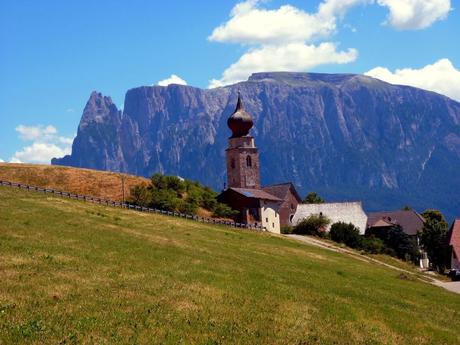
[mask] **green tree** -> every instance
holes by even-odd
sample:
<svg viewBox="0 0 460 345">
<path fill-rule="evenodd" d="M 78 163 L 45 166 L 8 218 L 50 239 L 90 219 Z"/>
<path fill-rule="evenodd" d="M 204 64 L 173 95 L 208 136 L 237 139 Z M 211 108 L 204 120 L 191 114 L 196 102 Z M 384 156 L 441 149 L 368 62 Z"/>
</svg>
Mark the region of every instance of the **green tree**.
<svg viewBox="0 0 460 345">
<path fill-rule="evenodd" d="M 436 217 L 436 219 L 432 218 L 426 218 L 428 219 L 425 223 L 422 231 L 420 235 L 420 240 L 421 244 L 426 251 L 429 259 L 432 264 L 438 272 L 443 273 L 446 267 L 446 258 L 448 250 L 447 237 L 448 231 L 448 227 L 447 222 L 443 221 L 443 218 Z"/>
<path fill-rule="evenodd" d="M 138 185 L 131 188 L 130 196 L 130 200 L 127 201 L 130 202 L 136 205 L 146 207 L 151 203 L 151 194 L 147 188 L 147 187 L 142 185 Z"/>
<path fill-rule="evenodd" d="M 360 247 L 361 243 L 361 236 L 358 228 L 351 223 L 337 222 L 332 225 L 330 231 L 330 236 L 331 240 L 339 243 L 343 243 L 352 248 L 356 248 Z"/>
<path fill-rule="evenodd" d="M 425 221 L 434 221 L 440 223 L 441 223 L 442 226 L 448 228 L 449 225 L 448 224 L 443 215 L 439 210 L 431 209 L 427 209 L 421 214 Z"/>
<path fill-rule="evenodd" d="M 293 233 L 297 234 L 308 235 L 316 235 L 318 236 L 325 232 L 325 228 L 332 222 L 328 217 L 321 214 L 313 214 L 299 222 L 293 229 Z"/>
<path fill-rule="evenodd" d="M 216 202 L 216 203 L 213 210 L 213 214 L 215 217 L 232 218 L 238 214 L 238 211 L 234 210 L 229 206 L 225 204 L 219 203 Z"/>
<path fill-rule="evenodd" d="M 311 192 L 307 194 L 307 195 L 303 200 L 302 202 L 306 204 L 320 204 L 325 202 L 325 200 L 320 197 L 316 192 Z"/>
<path fill-rule="evenodd" d="M 238 212 L 223 204 L 217 202 L 217 193 L 210 188 L 202 185 L 198 182 L 189 180 L 184 180 L 176 176 L 167 176 L 157 173 L 151 177 L 151 182 L 149 186 L 138 185 L 132 188 L 131 193 L 130 202 L 136 205 L 155 208 L 170 211 L 177 211 L 189 214 L 196 214 L 201 207 L 212 212 L 214 216 L 218 217 L 233 218 Z"/>
<path fill-rule="evenodd" d="M 365 251 L 372 254 L 377 254 L 384 253 L 386 249 L 384 242 L 382 240 L 371 235 L 371 236 L 362 237 L 361 239 L 361 243 L 360 248 Z"/>
<path fill-rule="evenodd" d="M 400 225 L 395 225 L 390 228 L 383 231 L 374 232 L 369 235 L 373 235 L 382 240 L 386 247 L 386 253 L 390 255 L 395 256 L 401 259 L 408 260 L 415 262 L 419 259 L 419 254 L 417 246 L 411 238 L 403 230 Z"/>
</svg>

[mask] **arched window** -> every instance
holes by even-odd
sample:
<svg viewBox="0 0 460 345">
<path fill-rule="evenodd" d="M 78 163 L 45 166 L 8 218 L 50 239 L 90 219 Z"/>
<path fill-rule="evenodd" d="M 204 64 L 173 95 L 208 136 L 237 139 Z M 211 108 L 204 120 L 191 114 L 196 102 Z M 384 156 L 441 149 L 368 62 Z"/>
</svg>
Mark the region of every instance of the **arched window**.
<svg viewBox="0 0 460 345">
<path fill-rule="evenodd" d="M 247 167 L 252 167 L 252 161 L 251 156 L 248 155 L 246 158 Z"/>
<path fill-rule="evenodd" d="M 231 168 L 234 169 L 235 167 L 235 159 L 232 158 L 231 161 Z"/>
</svg>

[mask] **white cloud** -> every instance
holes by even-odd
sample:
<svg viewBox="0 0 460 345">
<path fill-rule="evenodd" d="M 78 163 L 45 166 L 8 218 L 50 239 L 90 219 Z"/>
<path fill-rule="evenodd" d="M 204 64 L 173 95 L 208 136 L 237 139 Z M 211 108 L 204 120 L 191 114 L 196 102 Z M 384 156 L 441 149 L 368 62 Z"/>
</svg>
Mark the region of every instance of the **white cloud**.
<svg viewBox="0 0 460 345">
<path fill-rule="evenodd" d="M 384 6 L 388 8 L 390 12 L 387 19 L 387 23 L 398 29 L 405 30 L 417 30 L 427 28 L 437 21 L 446 18 L 451 8 L 451 4 L 450 0 L 377 0 L 377 2 L 380 6 Z"/>
<path fill-rule="evenodd" d="M 342 64 L 354 61 L 358 54 L 356 49 L 348 49 L 344 51 L 337 51 L 336 44 L 329 42 L 317 44 L 310 43 L 315 39 L 328 37 L 336 31 L 338 19 L 346 14 L 348 9 L 355 5 L 367 3 L 372 0 L 327 0 L 322 2 L 315 13 L 309 13 L 290 5 L 285 5 L 275 9 L 265 9 L 259 5 L 263 2 L 259 0 L 247 0 L 236 5 L 231 12 L 229 20 L 214 29 L 208 40 L 219 42 L 237 43 L 249 46 L 247 51 L 234 63 L 224 71 L 221 78 L 211 80 L 209 87 L 216 87 L 226 85 L 247 79 L 252 73 L 263 71 L 304 71 L 322 64 L 338 63 Z"/>
<path fill-rule="evenodd" d="M 347 63 L 355 60 L 359 53 L 354 49 L 349 49 L 346 51 L 337 51 L 334 44 L 327 42 L 317 46 L 300 43 L 290 43 L 286 45 L 276 46 L 265 46 L 251 50 L 243 55 L 240 59 L 225 70 L 220 80 L 213 80 L 209 83 L 211 88 L 231 84 L 245 79 L 252 73 L 266 71 L 294 71 L 305 70 L 321 64 L 335 63 L 340 64 Z"/>
<path fill-rule="evenodd" d="M 0 158 L 0 163 L 3 163 L 5 161 L 1 159 Z"/>
<path fill-rule="evenodd" d="M 70 147 L 63 148 L 58 146 L 54 144 L 46 143 L 34 142 L 32 145 L 25 147 L 20 151 L 15 152 L 14 158 L 22 162 L 39 163 L 49 163 L 53 157 L 61 157 L 71 152 Z"/>
<path fill-rule="evenodd" d="M 49 125 L 45 127 L 41 125 L 35 126 L 28 126 L 20 125 L 16 127 L 16 131 L 20 134 L 20 139 L 27 141 L 38 140 L 42 140 L 54 135 L 57 133 L 57 129 L 53 126 Z"/>
<path fill-rule="evenodd" d="M 212 34 L 207 38 L 211 41 L 250 44 L 285 44 L 291 42 L 301 42 L 310 41 L 315 38 L 328 36 L 336 30 L 336 25 L 337 17 L 343 16 L 349 8 L 361 3 L 366 3 L 370 0 L 328 0 L 321 3 L 317 13 L 309 13 L 290 5 L 284 5 L 277 9 L 270 10 L 259 7 L 261 1 L 255 0 L 249 0 L 240 3 L 235 6 L 231 12 L 230 19 L 213 30 Z"/>
<path fill-rule="evenodd" d="M 419 69 L 406 68 L 398 69 L 393 72 L 386 68 L 382 67 L 377 67 L 365 73 L 367 75 L 394 84 L 408 85 L 440 93 L 458 101 L 460 101 L 460 70 L 457 70 L 448 59 L 441 59 L 431 65 L 427 65 Z"/>
<path fill-rule="evenodd" d="M 33 126 L 18 125 L 15 130 L 19 133 L 19 138 L 24 141 L 32 142 L 30 145 L 26 146 L 21 150 L 16 152 L 14 156 L 10 159 L 10 162 L 15 163 L 29 162 L 32 163 L 44 163 L 49 164 L 52 158 L 63 156 L 71 152 L 71 146 L 74 138 L 59 136 L 56 127 L 51 125 L 45 126 L 41 125 Z"/>
<path fill-rule="evenodd" d="M 214 29 L 208 39 L 213 42 L 236 43 L 247 47 L 247 51 L 234 63 L 225 70 L 220 79 L 211 79 L 209 87 L 217 87 L 240 81 L 245 80 L 253 73 L 259 71 L 305 71 L 321 64 L 340 63 L 348 63 L 354 61 L 358 53 L 356 49 L 350 48 L 343 51 L 337 51 L 336 44 L 328 42 L 328 38 L 337 31 L 338 23 L 346 14 L 350 8 L 359 5 L 376 4 L 389 9 L 388 23 L 398 29 L 404 30 L 425 28 L 446 17 L 451 8 L 450 0 L 325 0 L 320 3 L 316 12 L 310 13 L 290 5 L 284 5 L 274 9 L 267 9 L 261 5 L 268 1 L 262 0 L 246 0 L 235 5 L 231 12 L 228 20 Z M 346 23 L 344 27 L 356 33 L 357 29 Z M 311 54 L 320 52 L 317 56 Z"/>
<path fill-rule="evenodd" d="M 178 76 L 174 74 L 172 74 L 169 78 L 159 81 L 158 84 L 160 86 L 167 86 L 171 84 L 187 85 L 187 82 Z"/>
</svg>

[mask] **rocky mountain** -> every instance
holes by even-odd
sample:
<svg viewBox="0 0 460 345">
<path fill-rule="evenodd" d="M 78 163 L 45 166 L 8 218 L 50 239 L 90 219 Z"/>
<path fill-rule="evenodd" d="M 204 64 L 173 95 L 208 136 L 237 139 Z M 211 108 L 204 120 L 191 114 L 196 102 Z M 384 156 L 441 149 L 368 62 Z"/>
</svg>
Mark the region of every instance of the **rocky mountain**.
<svg viewBox="0 0 460 345">
<path fill-rule="evenodd" d="M 241 91 L 246 110 L 253 115 L 254 123 L 253 134 L 261 156 L 261 177 L 264 184 L 292 181 L 303 195 L 313 189 L 329 200 L 363 200 L 367 210 L 396 209 L 408 204 L 420 210 L 430 207 L 440 208 L 449 216 L 460 216 L 460 103 L 438 94 L 411 87 L 393 85 L 362 75 L 340 74 L 286 73 L 254 73 L 248 81 L 221 88 L 203 89 L 179 85 L 140 87 L 129 90 L 126 95 L 123 111 L 118 110 L 109 97 L 93 92 L 84 110 L 70 156 L 51 160 L 53 164 L 118 171 L 148 176 L 155 172 L 178 175 L 197 180 L 218 190 L 222 188 L 225 178 L 225 150 L 230 132 L 225 122 L 234 109 L 237 98 L 237 90 Z"/>
</svg>

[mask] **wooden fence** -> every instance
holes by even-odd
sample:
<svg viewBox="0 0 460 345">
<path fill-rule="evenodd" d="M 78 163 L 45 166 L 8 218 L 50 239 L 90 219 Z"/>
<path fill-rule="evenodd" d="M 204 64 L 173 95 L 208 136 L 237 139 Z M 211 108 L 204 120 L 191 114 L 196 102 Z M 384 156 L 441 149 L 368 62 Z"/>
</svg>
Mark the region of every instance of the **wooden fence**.
<svg viewBox="0 0 460 345">
<path fill-rule="evenodd" d="M 148 208 L 112 200 L 90 196 L 71 193 L 52 189 L 44 188 L 0 180 L 0 185 L 30 191 L 40 192 L 66 198 L 84 201 L 114 207 L 122 208 L 142 212 L 159 214 L 176 217 L 183 218 L 205 223 L 218 224 L 236 228 L 242 228 L 256 230 L 265 230 L 260 226 L 253 225 L 204 217 L 177 212 Z"/>
</svg>

